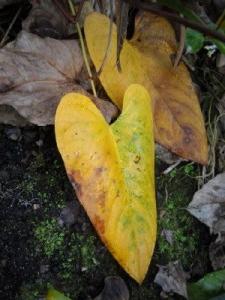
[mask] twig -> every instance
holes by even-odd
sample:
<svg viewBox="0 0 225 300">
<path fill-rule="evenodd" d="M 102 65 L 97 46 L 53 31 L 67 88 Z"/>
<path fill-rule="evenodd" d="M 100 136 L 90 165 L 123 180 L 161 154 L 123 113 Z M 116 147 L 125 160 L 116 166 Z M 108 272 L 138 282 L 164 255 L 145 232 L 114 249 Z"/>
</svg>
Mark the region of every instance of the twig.
<svg viewBox="0 0 225 300">
<path fill-rule="evenodd" d="M 163 172 L 164 175 L 167 175 L 168 174 L 174 169 L 183 161 L 185 160 L 182 159 L 178 159 L 177 162 L 176 162 L 170 166 L 165 170 Z"/>
<path fill-rule="evenodd" d="M 62 14 L 69 22 L 74 23 L 74 17 L 65 10 L 58 1 L 59 0 L 53 0 L 53 1 L 55 5 Z"/>
<path fill-rule="evenodd" d="M 173 67 L 176 68 L 178 65 L 180 61 L 181 60 L 185 45 L 185 38 L 186 30 L 185 26 L 181 25 L 180 26 L 180 33 L 179 46 L 176 54 L 176 58 L 175 58 Z"/>
<path fill-rule="evenodd" d="M 100 76 L 101 73 L 106 61 L 108 54 L 109 49 L 111 42 L 112 36 L 113 20 L 113 4 L 112 2 L 113 0 L 108 1 L 110 2 L 110 20 L 109 33 L 108 38 L 107 45 L 103 60 L 101 65 L 98 71 L 97 72 L 97 76 Z"/>
<path fill-rule="evenodd" d="M 117 0 L 117 15 L 116 19 L 117 29 L 117 58 L 116 63 L 118 71 L 121 72 L 120 55 L 124 40 L 126 38 L 127 32 L 128 15 L 129 11 L 129 3 L 125 3 L 123 0 L 119 0 L 118 2 Z"/>
<path fill-rule="evenodd" d="M 80 40 L 82 52 L 86 68 L 90 79 L 92 90 L 94 96 L 97 97 L 97 95 L 93 79 L 92 80 L 92 75 L 90 67 L 88 62 L 87 55 L 86 51 L 82 34 L 80 27 L 78 23 L 76 23 L 76 25 L 78 33 Z M 72 15 L 75 16 L 75 10 L 73 4 L 71 0 L 68 0 L 68 1 Z"/>
<path fill-rule="evenodd" d="M 179 16 L 173 13 L 168 12 L 155 7 L 147 3 L 133 1 L 132 5 L 136 8 L 152 12 L 153 13 L 167 18 L 175 22 L 191 28 L 196 30 L 204 34 L 204 35 L 212 37 L 221 41 L 225 43 L 225 35 L 219 31 L 214 30 L 199 23 L 195 22 L 192 21 Z M 122 1 L 129 2 L 129 0 L 128 0 L 124 0 Z"/>
<path fill-rule="evenodd" d="M 9 26 L 2 39 L 0 43 L 0 48 L 3 46 L 6 40 L 8 35 L 17 19 L 22 9 L 22 7 L 20 7 L 12 20 Z"/>
<path fill-rule="evenodd" d="M 217 21 L 216 23 L 217 27 L 216 29 L 219 29 L 219 26 L 220 28 L 223 22 L 224 22 L 225 16 L 225 9 L 224 9 L 221 15 Z"/>
</svg>

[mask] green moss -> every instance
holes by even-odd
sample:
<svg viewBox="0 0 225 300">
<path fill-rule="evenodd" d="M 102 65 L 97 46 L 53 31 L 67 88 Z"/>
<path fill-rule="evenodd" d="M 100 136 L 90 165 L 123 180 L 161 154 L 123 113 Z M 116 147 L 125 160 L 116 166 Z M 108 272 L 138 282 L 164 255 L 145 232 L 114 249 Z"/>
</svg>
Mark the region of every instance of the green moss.
<svg viewBox="0 0 225 300">
<path fill-rule="evenodd" d="M 158 235 L 156 255 L 161 264 L 179 259 L 182 263 L 184 267 L 190 267 L 199 249 L 200 245 L 199 246 L 200 233 L 199 226 L 196 226 L 196 220 L 187 212 L 186 207 L 191 200 L 196 187 L 196 181 L 194 177 L 197 175 L 198 171 L 197 167 L 192 164 L 187 164 L 179 168 L 175 169 L 167 175 L 163 175 L 158 177 L 159 190 L 162 191 L 160 202 L 158 206 L 159 211 L 158 216 Z M 165 230 L 171 234 L 171 240 L 168 240 L 165 236 Z"/>
<path fill-rule="evenodd" d="M 38 241 L 39 241 L 44 253 L 47 257 L 51 257 L 55 252 L 57 250 L 61 248 L 63 244 L 65 234 L 61 227 L 60 228 L 56 219 L 52 219 L 41 222 L 35 230 L 35 236 Z"/>
<path fill-rule="evenodd" d="M 193 230 L 194 223 L 193 219 L 184 208 L 184 203 L 187 203 L 187 200 L 183 194 L 178 192 L 170 195 L 166 202 L 163 206 L 163 212 L 162 216 L 159 220 L 159 227 L 158 246 L 160 254 L 169 261 L 180 259 L 184 266 L 188 266 L 191 261 L 196 254 L 198 247 L 198 243 L 199 233 L 195 230 Z M 170 244 L 162 234 L 162 230 L 167 230 L 171 232 L 172 236 L 172 241 Z"/>
<path fill-rule="evenodd" d="M 46 282 L 44 283 L 38 283 L 32 284 L 26 283 L 28 284 L 23 284 L 20 290 L 20 295 L 17 295 L 16 300 L 30 300 L 45 299 L 43 298 L 46 294 L 47 288 L 47 284 Z"/>
<path fill-rule="evenodd" d="M 76 271 L 88 272 L 91 271 L 99 265 L 96 255 L 95 237 L 91 235 L 86 237 L 77 233 L 73 232 L 70 237 L 68 244 L 61 248 L 59 252 L 59 255 L 62 261 L 62 263 L 60 267 L 59 276 L 64 280 L 71 278 L 74 274 L 76 270 L 75 269 L 76 263 L 79 262 L 79 269 L 81 269 Z M 67 254 L 65 257 L 65 253 Z"/>
<path fill-rule="evenodd" d="M 43 154 L 39 153 L 33 160 L 27 169 L 23 179 L 24 180 L 20 182 L 19 187 L 22 190 L 24 199 L 29 199 L 36 203 L 40 204 L 44 209 L 44 213 L 49 216 L 49 210 L 53 209 L 58 211 L 65 206 L 65 193 L 59 189 L 60 179 L 58 175 L 59 163 L 55 159 L 54 164 L 48 164 L 48 171 L 46 171 L 46 162 L 44 158 Z M 54 196 L 54 201 L 51 200 Z M 66 180 L 63 177 L 62 180 Z"/>
</svg>

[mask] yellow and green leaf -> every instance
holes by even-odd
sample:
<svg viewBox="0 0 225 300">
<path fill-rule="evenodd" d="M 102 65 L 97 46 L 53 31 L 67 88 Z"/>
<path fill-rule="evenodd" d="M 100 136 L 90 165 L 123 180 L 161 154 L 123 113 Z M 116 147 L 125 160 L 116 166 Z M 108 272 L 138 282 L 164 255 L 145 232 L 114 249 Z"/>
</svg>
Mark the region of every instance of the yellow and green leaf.
<svg viewBox="0 0 225 300">
<path fill-rule="evenodd" d="M 135 84 L 128 87 L 124 96 L 122 112 L 120 116 L 114 124 L 108 125 L 102 115 L 89 98 L 80 94 L 70 93 L 63 97 L 56 111 L 55 126 L 57 145 L 63 159 L 67 173 L 79 199 L 102 240 L 119 263 L 137 282 L 141 283 L 145 277 L 154 249 L 156 237 L 156 215 L 154 169 L 154 147 L 152 110 L 150 96 L 144 87 Z"/>
<path fill-rule="evenodd" d="M 168 21 L 164 18 L 145 12 L 137 16 L 134 37 L 129 41 L 125 40 L 123 46 L 120 56 L 121 72 L 118 71 L 117 64 L 117 30 L 115 24 L 113 27 L 112 38 L 105 63 L 100 76 L 101 82 L 111 100 L 121 108 L 125 91 L 130 84 L 137 83 L 142 85 L 147 89 L 153 100 L 154 110 L 154 133 L 156 141 L 175 153 L 183 157 L 207 165 L 208 157 L 207 140 L 203 117 L 200 108 L 199 101 L 192 83 L 191 78 L 185 65 L 181 62 L 178 67 L 174 68 L 172 58 L 176 54 L 177 46 L 174 30 Z M 97 70 L 99 70 L 106 52 L 110 25 L 110 20 L 105 16 L 95 12 L 87 16 L 84 27 L 85 31 L 86 40 L 90 55 Z"/>
<path fill-rule="evenodd" d="M 46 300 L 71 300 L 71 299 L 67 297 L 63 294 L 56 290 L 52 287 L 50 288 L 49 288 L 46 296 Z"/>
</svg>

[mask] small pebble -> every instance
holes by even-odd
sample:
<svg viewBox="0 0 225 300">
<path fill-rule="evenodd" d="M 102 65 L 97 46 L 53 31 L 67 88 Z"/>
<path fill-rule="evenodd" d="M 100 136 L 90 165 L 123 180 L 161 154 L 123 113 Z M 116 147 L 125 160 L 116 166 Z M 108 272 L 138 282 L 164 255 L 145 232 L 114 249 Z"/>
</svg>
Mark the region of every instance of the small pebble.
<svg viewBox="0 0 225 300">
<path fill-rule="evenodd" d="M 33 204 L 33 208 L 34 210 L 38 210 L 40 207 L 40 205 L 38 204 Z"/>
<path fill-rule="evenodd" d="M 22 137 L 21 135 L 21 131 L 20 128 L 15 127 L 13 128 L 9 128 L 5 129 L 5 133 L 8 138 L 9 139 L 15 141 L 20 141 Z"/>
</svg>

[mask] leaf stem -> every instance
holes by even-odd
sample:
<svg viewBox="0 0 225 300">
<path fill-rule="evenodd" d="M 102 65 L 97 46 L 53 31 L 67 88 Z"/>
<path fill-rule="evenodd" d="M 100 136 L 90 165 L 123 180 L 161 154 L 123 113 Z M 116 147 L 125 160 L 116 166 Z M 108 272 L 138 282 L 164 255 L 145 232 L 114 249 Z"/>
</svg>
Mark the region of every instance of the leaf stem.
<svg viewBox="0 0 225 300">
<path fill-rule="evenodd" d="M 16 13 L 11 22 L 6 32 L 5 33 L 5 34 L 0 43 L 0 48 L 4 46 L 5 43 L 9 33 L 10 33 L 11 30 L 18 17 L 21 12 L 22 8 L 22 6 L 21 6 Z"/>
<path fill-rule="evenodd" d="M 196 30 L 204 34 L 204 35 L 212 37 L 225 43 L 225 36 L 222 32 L 214 30 L 201 24 L 187 19 L 183 17 L 181 17 L 173 13 L 168 12 L 152 6 L 151 4 L 140 1 L 132 1 L 132 3 L 133 7 L 144 10 L 149 11 L 153 13 L 167 18 L 175 22 L 191 28 Z M 124 0 L 122 1 L 129 2 L 130 2 L 130 0 Z"/>
<path fill-rule="evenodd" d="M 92 90 L 94 96 L 97 97 L 97 95 L 92 75 L 90 66 L 88 60 L 86 50 L 85 48 L 83 36 L 81 31 L 80 26 L 78 22 L 76 22 L 76 26 L 80 41 L 82 52 L 86 68 L 90 79 Z M 72 0 L 68 0 L 68 2 L 72 15 L 75 16 L 76 14 Z"/>
</svg>

